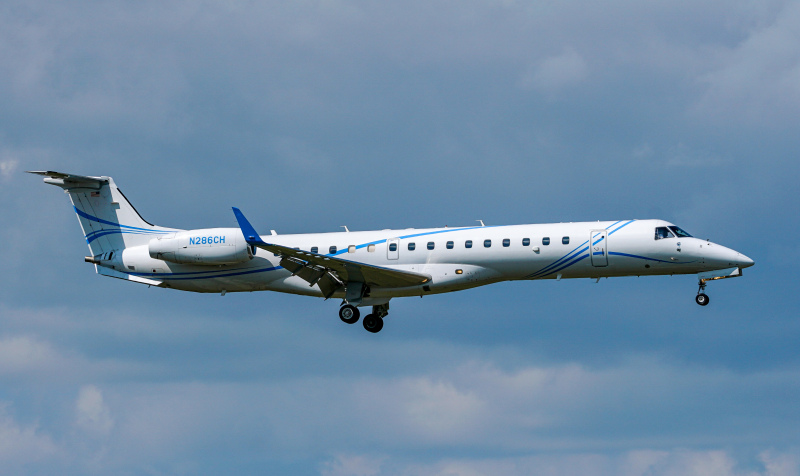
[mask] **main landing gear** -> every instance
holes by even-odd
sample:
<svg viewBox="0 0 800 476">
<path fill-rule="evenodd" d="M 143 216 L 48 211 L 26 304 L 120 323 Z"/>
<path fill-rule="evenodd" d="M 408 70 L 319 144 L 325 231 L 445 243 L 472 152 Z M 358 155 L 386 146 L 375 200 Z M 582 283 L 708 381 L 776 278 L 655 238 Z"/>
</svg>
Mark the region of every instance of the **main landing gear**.
<svg viewBox="0 0 800 476">
<path fill-rule="evenodd" d="M 359 319 L 360 315 L 358 308 L 349 304 L 344 304 L 346 305 L 341 306 L 339 312 L 339 316 L 342 321 L 348 324 L 352 324 L 356 323 Z"/>
<path fill-rule="evenodd" d="M 708 296 L 703 292 L 706 287 L 706 282 L 701 279 L 699 285 L 698 293 L 695 299 L 697 304 L 703 306 L 707 306 L 710 300 Z"/>
<path fill-rule="evenodd" d="M 389 303 L 372 306 L 372 313 L 365 316 L 362 323 L 365 329 L 370 332 L 375 333 L 379 332 L 383 327 L 383 318 L 388 315 Z M 359 320 L 360 314 L 358 308 L 350 304 L 343 304 L 339 310 L 339 316 L 342 321 L 348 324 L 354 324 Z"/>
</svg>

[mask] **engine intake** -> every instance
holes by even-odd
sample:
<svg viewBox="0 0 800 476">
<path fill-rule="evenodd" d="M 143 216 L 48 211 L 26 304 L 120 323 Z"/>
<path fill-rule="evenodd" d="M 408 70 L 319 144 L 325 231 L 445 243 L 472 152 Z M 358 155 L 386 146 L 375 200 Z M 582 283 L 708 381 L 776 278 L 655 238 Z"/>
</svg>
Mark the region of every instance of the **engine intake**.
<svg viewBox="0 0 800 476">
<path fill-rule="evenodd" d="M 244 262 L 253 258 L 253 251 L 247 244 L 239 229 L 215 228 L 184 231 L 165 235 L 150 240 L 148 247 L 150 257 L 179 264 L 214 265 L 234 264 Z"/>
</svg>

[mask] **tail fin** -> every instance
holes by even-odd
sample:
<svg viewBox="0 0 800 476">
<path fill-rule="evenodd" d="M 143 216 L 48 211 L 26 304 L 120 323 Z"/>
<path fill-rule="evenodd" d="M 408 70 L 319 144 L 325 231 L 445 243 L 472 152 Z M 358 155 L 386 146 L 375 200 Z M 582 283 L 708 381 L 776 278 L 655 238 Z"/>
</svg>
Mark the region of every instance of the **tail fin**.
<svg viewBox="0 0 800 476">
<path fill-rule="evenodd" d="M 133 246 L 147 244 L 152 237 L 175 231 L 175 230 L 152 225 L 142 218 L 115 184 L 112 178 L 104 176 L 98 177 L 81 176 L 48 171 L 32 171 L 31 173 L 44 176 L 44 182 L 61 187 L 68 193 L 93 256 Z"/>
</svg>

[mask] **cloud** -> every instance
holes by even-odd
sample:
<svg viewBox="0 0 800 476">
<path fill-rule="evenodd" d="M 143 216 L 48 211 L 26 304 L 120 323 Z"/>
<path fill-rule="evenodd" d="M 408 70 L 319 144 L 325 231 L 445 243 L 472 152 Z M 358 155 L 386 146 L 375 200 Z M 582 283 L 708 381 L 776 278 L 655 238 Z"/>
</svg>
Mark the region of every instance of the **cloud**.
<svg viewBox="0 0 800 476">
<path fill-rule="evenodd" d="M 356 455 L 337 455 L 331 461 L 324 463 L 320 472 L 321 476 L 375 476 L 381 474 L 380 468 L 382 461 L 386 458 Z"/>
<path fill-rule="evenodd" d="M 796 452 L 763 452 L 753 462 L 736 459 L 730 452 L 722 450 L 693 451 L 678 448 L 666 450 L 641 449 L 613 454 L 599 453 L 560 453 L 492 459 L 484 458 L 443 459 L 427 464 L 410 463 L 390 460 L 383 463 L 386 469 L 377 474 L 381 476 L 407 475 L 426 476 L 490 476 L 500 474 L 507 476 L 520 476 L 534 474 L 544 476 L 762 476 L 797 476 L 800 472 Z"/>
<path fill-rule="evenodd" d="M 588 73 L 588 65 L 582 56 L 573 49 L 568 48 L 562 54 L 545 58 L 529 68 L 519 84 L 525 89 L 534 89 L 540 92 L 551 94 L 575 85 L 583 81 Z"/>
<path fill-rule="evenodd" d="M 42 463 L 51 463 L 55 460 L 60 462 L 64 455 L 49 435 L 45 433 L 35 424 L 24 426 L 18 424 L 7 412 L 8 403 L 0 405 L 0 466 L 4 466 L 4 471 L 10 471 L 13 467 L 17 470 Z"/>
<path fill-rule="evenodd" d="M 16 374 L 24 372 L 28 372 L 46 370 L 55 364 L 60 358 L 49 344 L 27 336 L 14 336 L 12 337 L 6 337 L 0 340 L 0 374 Z"/>
<path fill-rule="evenodd" d="M 9 179 L 16 170 L 19 162 L 17 159 L 6 159 L 0 160 L 0 173 L 3 179 Z"/>
<path fill-rule="evenodd" d="M 719 123 L 730 123 L 769 128 L 782 127 L 788 123 L 796 123 L 800 118 L 800 42 L 800 2 L 784 2 L 783 7 L 771 22 L 753 29 L 744 40 L 732 48 L 719 50 L 714 61 L 717 65 L 697 79 L 706 86 L 706 91 L 692 111 L 702 118 L 710 118 Z"/>
<path fill-rule="evenodd" d="M 103 398 L 102 392 L 95 385 L 86 385 L 81 388 L 75 405 L 76 420 L 76 424 L 83 429 L 93 433 L 102 434 L 108 434 L 114 426 L 110 411 Z"/>
</svg>

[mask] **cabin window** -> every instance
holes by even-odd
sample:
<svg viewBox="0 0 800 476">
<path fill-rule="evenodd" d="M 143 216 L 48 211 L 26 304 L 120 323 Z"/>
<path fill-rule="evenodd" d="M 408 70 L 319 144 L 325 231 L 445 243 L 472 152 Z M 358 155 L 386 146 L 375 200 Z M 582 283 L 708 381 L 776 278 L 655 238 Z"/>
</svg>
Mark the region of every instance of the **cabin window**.
<svg viewBox="0 0 800 476">
<path fill-rule="evenodd" d="M 668 238 L 674 238 L 674 236 L 670 230 L 666 227 L 657 227 L 655 230 L 655 240 L 658 240 Z"/>
<path fill-rule="evenodd" d="M 433 242 L 428 242 L 427 245 L 427 249 L 430 250 L 434 250 L 435 246 L 435 243 Z"/>
<path fill-rule="evenodd" d="M 356 249 L 356 245 L 349 245 L 348 248 L 348 253 L 355 253 Z"/>
<path fill-rule="evenodd" d="M 522 241 L 522 246 L 526 246 L 525 247 L 529 246 L 531 241 L 530 238 L 523 238 Z"/>
<path fill-rule="evenodd" d="M 691 235 L 680 228 L 676 226 L 670 226 L 669 229 L 678 237 L 685 238 L 692 237 L 692 235 Z"/>
<path fill-rule="evenodd" d="M 394 252 L 396 252 L 398 248 L 398 247 L 397 243 L 391 243 L 389 246 L 389 251 Z"/>
<path fill-rule="evenodd" d="M 330 254 L 335 254 L 337 251 L 337 247 L 335 246 L 330 246 L 329 251 Z"/>
<path fill-rule="evenodd" d="M 454 245 L 454 242 L 452 241 L 448 241 L 446 244 L 446 248 L 449 249 L 453 249 Z"/>
<path fill-rule="evenodd" d="M 317 254 L 318 252 L 318 247 L 311 247 L 310 252 L 313 253 Z"/>
<path fill-rule="evenodd" d="M 472 240 L 466 240 L 465 243 L 465 248 L 472 248 L 473 244 Z"/>
<path fill-rule="evenodd" d="M 507 239 L 503 239 L 502 245 L 504 246 L 502 247 L 509 247 L 510 245 L 510 239 L 506 238 Z"/>
<path fill-rule="evenodd" d="M 544 245 L 546 246 L 550 244 L 550 238 L 548 237 L 543 237 L 542 240 L 542 245 Z"/>
<path fill-rule="evenodd" d="M 484 242 L 484 247 L 486 248 L 490 248 L 491 246 L 491 239 L 486 239 Z"/>
<path fill-rule="evenodd" d="M 414 242 L 409 242 L 408 245 L 408 250 L 410 251 L 414 251 L 416 246 Z"/>
<path fill-rule="evenodd" d="M 370 244 L 369 246 L 368 244 L 367 251 L 370 252 L 374 252 L 375 250 L 375 244 Z"/>
<path fill-rule="evenodd" d="M 570 240 L 571 239 L 567 236 L 566 236 L 562 238 L 562 244 L 567 245 L 569 244 Z"/>
</svg>

